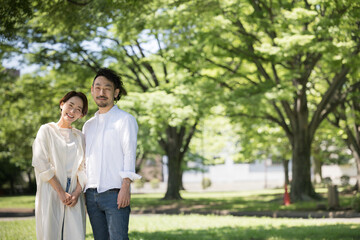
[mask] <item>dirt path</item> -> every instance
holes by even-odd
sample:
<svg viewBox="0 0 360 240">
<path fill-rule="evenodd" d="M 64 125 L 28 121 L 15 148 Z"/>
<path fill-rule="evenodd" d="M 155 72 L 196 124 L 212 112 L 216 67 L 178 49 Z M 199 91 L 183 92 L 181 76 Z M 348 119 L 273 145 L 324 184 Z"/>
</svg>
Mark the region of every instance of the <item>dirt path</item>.
<svg viewBox="0 0 360 240">
<path fill-rule="evenodd" d="M 212 214 L 222 216 L 226 216 L 228 215 L 240 217 L 262 217 L 285 218 L 291 218 L 314 219 L 318 221 L 323 221 L 337 223 L 356 223 L 360 224 L 360 214 L 353 211 L 341 211 L 325 212 L 327 211 L 319 212 L 297 212 L 293 211 L 259 212 L 254 211 L 252 212 L 233 212 L 224 210 L 222 211 L 218 210 L 212 211 L 191 210 L 179 208 L 161 209 L 160 207 L 159 209 L 155 209 L 139 211 L 133 210 L 131 214 L 134 216 L 138 216 L 162 214 L 168 214 L 172 215 L 181 214 L 198 214 L 205 215 Z M 23 220 L 35 218 L 34 217 L 35 214 L 34 209 L 14 208 L 0 208 L 0 221 L 4 221 Z"/>
</svg>

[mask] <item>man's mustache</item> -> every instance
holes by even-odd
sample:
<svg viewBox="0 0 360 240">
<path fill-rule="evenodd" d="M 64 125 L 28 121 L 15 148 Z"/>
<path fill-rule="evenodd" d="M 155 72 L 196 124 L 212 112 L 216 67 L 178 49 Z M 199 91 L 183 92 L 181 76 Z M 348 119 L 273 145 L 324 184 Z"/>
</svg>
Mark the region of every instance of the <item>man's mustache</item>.
<svg viewBox="0 0 360 240">
<path fill-rule="evenodd" d="M 102 99 L 107 100 L 108 98 L 104 96 L 99 96 L 95 98 L 98 99 Z"/>
</svg>

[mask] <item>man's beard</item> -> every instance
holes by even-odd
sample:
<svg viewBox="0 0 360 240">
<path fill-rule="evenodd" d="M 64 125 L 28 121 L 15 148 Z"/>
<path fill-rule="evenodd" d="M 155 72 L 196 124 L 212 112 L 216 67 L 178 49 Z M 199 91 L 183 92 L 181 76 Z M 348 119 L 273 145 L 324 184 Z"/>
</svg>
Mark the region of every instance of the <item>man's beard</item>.
<svg viewBox="0 0 360 240">
<path fill-rule="evenodd" d="M 110 103 L 104 102 L 99 102 L 101 103 L 96 102 L 97 106 L 103 108 L 108 106 L 109 104 Z"/>
<path fill-rule="evenodd" d="M 98 107 L 99 107 L 103 108 L 108 106 L 109 104 L 110 103 L 105 101 L 109 99 L 106 98 L 101 100 L 95 101 Z M 100 96 L 99 98 L 101 98 Z"/>
</svg>

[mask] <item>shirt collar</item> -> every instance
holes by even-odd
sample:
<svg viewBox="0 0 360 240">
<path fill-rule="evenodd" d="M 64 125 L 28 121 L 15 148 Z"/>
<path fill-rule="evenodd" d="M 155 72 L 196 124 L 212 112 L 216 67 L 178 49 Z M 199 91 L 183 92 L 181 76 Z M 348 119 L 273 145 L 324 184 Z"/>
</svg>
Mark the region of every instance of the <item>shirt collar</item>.
<svg viewBox="0 0 360 240">
<path fill-rule="evenodd" d="M 118 111 L 118 107 L 119 106 L 115 105 L 107 112 L 102 114 L 99 113 L 99 109 L 95 114 L 95 117 L 98 118 L 99 116 L 100 115 L 104 117 L 105 118 L 106 118 L 112 115 L 112 113 L 116 111 L 117 109 Z"/>
</svg>

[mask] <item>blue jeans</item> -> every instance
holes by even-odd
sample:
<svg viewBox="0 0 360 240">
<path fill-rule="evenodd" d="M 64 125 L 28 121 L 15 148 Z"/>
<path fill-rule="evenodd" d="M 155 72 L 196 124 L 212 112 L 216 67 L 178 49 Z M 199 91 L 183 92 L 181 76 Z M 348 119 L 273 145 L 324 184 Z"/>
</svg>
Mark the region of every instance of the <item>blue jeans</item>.
<svg viewBox="0 0 360 240">
<path fill-rule="evenodd" d="M 119 190 L 109 190 L 102 193 L 98 193 L 96 189 L 86 189 L 86 198 L 87 210 L 92 228 L 94 237 L 95 240 L 128 240 L 128 228 L 130 212 L 131 211 L 130 206 L 123 208 L 118 209 L 117 203 L 117 199 Z"/>
<path fill-rule="evenodd" d="M 66 192 L 68 193 L 69 191 L 70 186 L 71 182 L 71 178 L 67 178 L 67 183 L 65 191 Z"/>
</svg>

